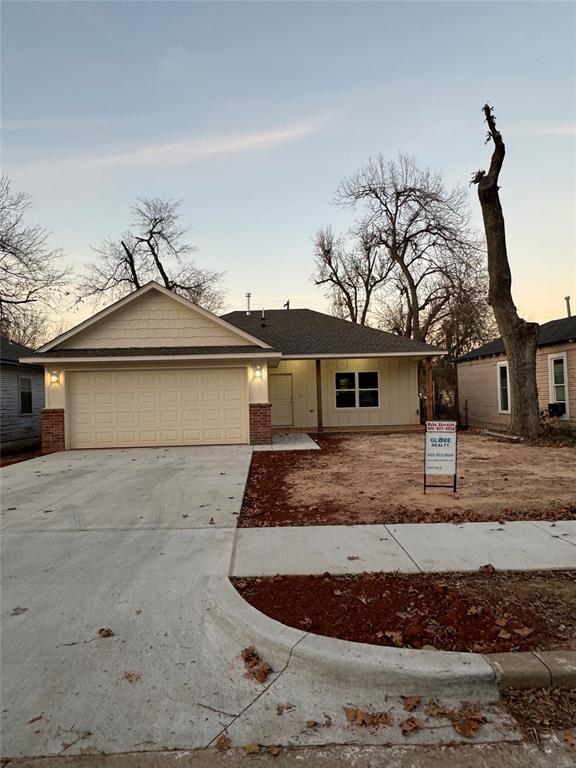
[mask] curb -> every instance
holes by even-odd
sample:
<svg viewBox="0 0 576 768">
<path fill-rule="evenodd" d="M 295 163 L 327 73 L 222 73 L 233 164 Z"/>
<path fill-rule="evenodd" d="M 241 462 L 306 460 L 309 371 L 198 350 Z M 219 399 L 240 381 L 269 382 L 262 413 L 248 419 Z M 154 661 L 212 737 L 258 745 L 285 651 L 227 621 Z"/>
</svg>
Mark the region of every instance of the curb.
<svg viewBox="0 0 576 768">
<path fill-rule="evenodd" d="M 468 699 L 486 703 L 498 701 L 497 671 L 481 654 L 469 653 L 428 651 L 386 647 L 354 642 L 307 633 L 284 625 L 265 615 L 245 601 L 226 576 L 213 576 L 207 581 L 206 622 L 223 639 L 237 641 L 239 648 L 253 644 L 261 657 L 270 662 L 275 670 L 285 668 L 290 660 L 290 669 L 306 674 L 312 686 L 314 678 L 349 690 L 361 687 L 376 689 L 394 695 L 399 695 L 416 692 L 420 695 Z"/>
<path fill-rule="evenodd" d="M 537 651 L 527 652 L 492 654 L 486 654 L 484 657 L 495 671 L 499 690 L 516 689 L 525 689 L 537 687 L 549 688 L 558 687 L 576 688 L 576 651 Z"/>
</svg>

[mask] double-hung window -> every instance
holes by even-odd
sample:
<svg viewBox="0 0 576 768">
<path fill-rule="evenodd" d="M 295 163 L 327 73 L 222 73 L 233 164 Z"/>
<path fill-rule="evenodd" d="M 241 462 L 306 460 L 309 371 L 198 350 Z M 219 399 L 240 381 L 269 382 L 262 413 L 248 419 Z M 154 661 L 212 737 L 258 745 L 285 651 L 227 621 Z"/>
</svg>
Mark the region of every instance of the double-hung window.
<svg viewBox="0 0 576 768">
<path fill-rule="evenodd" d="M 19 377 L 19 391 L 20 411 L 20 415 L 32 415 L 32 379 L 28 377 Z"/>
<path fill-rule="evenodd" d="M 337 372 L 335 376 L 336 408 L 340 409 L 345 408 L 379 408 L 379 385 L 378 372 L 363 371 L 361 372 Z"/>
<path fill-rule="evenodd" d="M 510 414 L 510 402 L 509 381 L 508 362 L 502 362 L 497 364 L 498 409 L 499 413 Z"/>
<path fill-rule="evenodd" d="M 549 377 L 550 399 L 550 403 L 563 403 L 565 407 L 565 412 L 564 417 L 568 418 L 568 388 L 567 369 L 566 352 L 559 353 L 548 355 L 549 365 Z"/>
</svg>

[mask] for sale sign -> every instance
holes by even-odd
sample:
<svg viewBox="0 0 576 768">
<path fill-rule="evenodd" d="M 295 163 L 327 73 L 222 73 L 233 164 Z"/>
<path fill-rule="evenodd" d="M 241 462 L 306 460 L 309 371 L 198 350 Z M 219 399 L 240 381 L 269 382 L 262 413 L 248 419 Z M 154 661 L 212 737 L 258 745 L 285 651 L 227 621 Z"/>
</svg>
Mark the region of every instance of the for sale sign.
<svg viewBox="0 0 576 768">
<path fill-rule="evenodd" d="M 453 486 L 456 490 L 457 424 L 453 421 L 427 421 L 426 426 L 425 451 L 425 490 L 427 486 L 426 476 L 433 475 L 454 476 Z"/>
</svg>

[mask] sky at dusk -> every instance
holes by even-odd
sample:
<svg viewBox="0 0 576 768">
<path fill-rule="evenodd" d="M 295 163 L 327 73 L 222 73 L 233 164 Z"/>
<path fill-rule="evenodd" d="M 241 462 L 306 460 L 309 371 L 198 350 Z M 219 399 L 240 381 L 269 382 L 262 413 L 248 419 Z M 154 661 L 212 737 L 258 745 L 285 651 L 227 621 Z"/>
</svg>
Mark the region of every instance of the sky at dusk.
<svg viewBox="0 0 576 768">
<path fill-rule="evenodd" d="M 32 194 L 31 220 L 51 229 L 53 246 L 63 247 L 68 262 L 78 271 L 91 256 L 90 246 L 120 235 L 129 222 L 131 205 L 141 196 L 179 198 L 199 266 L 225 272 L 226 309 L 243 308 L 245 291 L 252 291 L 254 306 L 279 307 L 289 298 L 292 305 L 327 310 L 321 290 L 311 283 L 314 232 L 328 223 L 343 231 L 352 223 L 352 213 L 332 203 L 338 183 L 379 152 L 390 159 L 399 151 L 415 155 L 418 163 L 441 171 L 448 185 L 467 184 L 472 172 L 488 165 L 491 148 L 485 145 L 481 106 L 492 102 L 508 149 L 501 180 L 516 303 L 526 318 L 543 322 L 564 315 L 564 297 L 569 293 L 576 308 L 575 193 L 576 87 L 575 4 L 566 2 L 497 2 L 78 2 L 4 2 L 2 6 L 2 166 L 16 188 Z M 474 186 L 469 199 L 476 223 L 482 225 Z"/>
</svg>

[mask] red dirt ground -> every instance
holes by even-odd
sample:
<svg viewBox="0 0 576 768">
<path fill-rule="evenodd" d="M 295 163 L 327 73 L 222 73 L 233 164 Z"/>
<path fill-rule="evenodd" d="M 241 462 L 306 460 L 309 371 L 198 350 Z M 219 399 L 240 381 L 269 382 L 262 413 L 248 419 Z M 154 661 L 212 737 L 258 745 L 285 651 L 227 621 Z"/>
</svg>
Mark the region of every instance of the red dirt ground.
<svg viewBox="0 0 576 768">
<path fill-rule="evenodd" d="M 458 460 L 458 492 L 440 488 L 423 494 L 423 434 L 365 434 L 314 437 L 323 450 L 296 452 L 254 452 L 239 525 L 245 527 L 379 523 L 451 522 L 543 519 L 547 520 L 576 519 L 576 447 L 512 444 L 476 434 L 461 433 L 459 437 Z"/>
<path fill-rule="evenodd" d="M 536 572 L 532 573 L 503 573 L 402 575 L 398 574 L 363 574 L 352 576 L 279 576 L 268 578 L 232 579 L 234 586 L 249 603 L 265 614 L 287 625 L 319 634 L 354 641 L 386 646 L 486 653 L 539 650 L 576 649 L 576 572 Z"/>
</svg>

